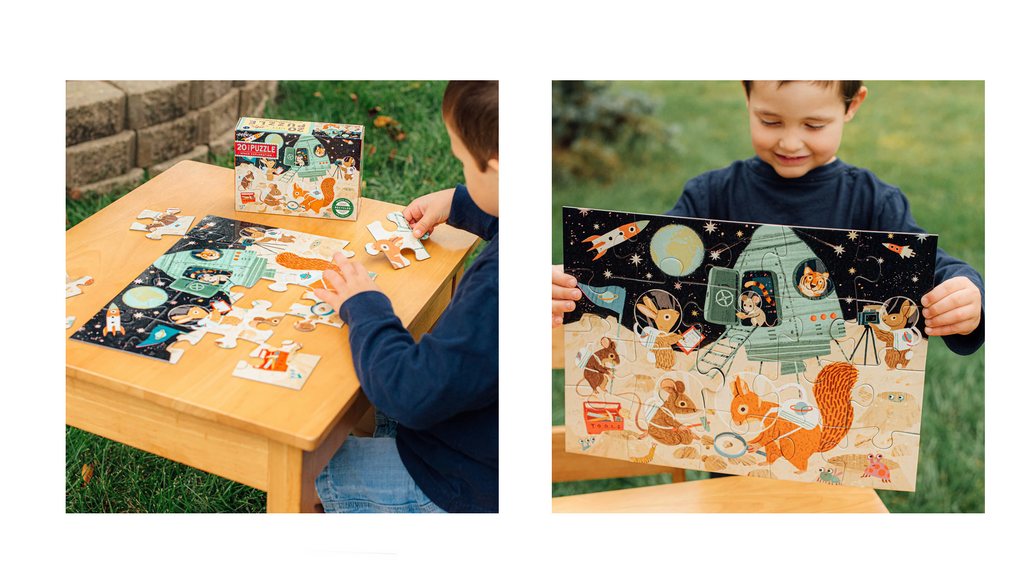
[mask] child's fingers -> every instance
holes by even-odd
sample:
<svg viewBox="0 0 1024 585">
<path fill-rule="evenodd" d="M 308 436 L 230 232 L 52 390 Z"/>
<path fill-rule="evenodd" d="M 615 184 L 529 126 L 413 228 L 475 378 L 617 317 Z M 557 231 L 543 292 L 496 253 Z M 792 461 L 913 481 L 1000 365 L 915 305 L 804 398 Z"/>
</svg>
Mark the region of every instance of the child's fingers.
<svg viewBox="0 0 1024 585">
<path fill-rule="evenodd" d="M 336 290 L 341 290 L 345 287 L 345 282 L 338 272 L 329 269 L 324 271 L 323 278 Z M 326 290 L 324 289 L 315 289 L 318 290 Z"/>
<path fill-rule="evenodd" d="M 562 265 L 552 265 L 552 283 L 564 287 L 572 289 L 576 287 L 578 283 L 574 277 L 564 272 Z"/>
<path fill-rule="evenodd" d="M 565 300 L 578 300 L 581 298 L 582 294 L 580 290 L 575 288 L 566 288 L 552 283 L 552 299 Z"/>
<path fill-rule="evenodd" d="M 314 289 L 314 295 L 334 307 L 339 306 L 337 301 L 341 298 L 337 294 L 326 289 Z"/>
<path fill-rule="evenodd" d="M 958 307 L 969 305 L 971 303 L 972 291 L 966 290 L 958 290 L 946 296 L 933 302 L 930 306 L 922 310 L 922 316 L 928 319 L 933 319 L 950 312 Z"/>
<path fill-rule="evenodd" d="M 575 303 L 572 301 L 552 300 L 552 314 L 557 315 L 567 312 L 572 312 L 575 308 Z"/>
<path fill-rule="evenodd" d="M 922 297 L 922 305 L 927 308 L 937 303 L 948 296 L 958 291 L 968 288 L 968 285 L 973 284 L 965 277 L 956 277 L 938 284 L 934 289 Z"/>
<path fill-rule="evenodd" d="M 977 326 L 977 324 L 970 321 L 962 321 L 951 324 L 935 327 L 925 327 L 925 333 L 932 336 L 941 336 L 957 334 L 964 334 L 972 332 Z"/>
<path fill-rule="evenodd" d="M 558 327 L 558 326 L 562 324 L 563 321 L 562 317 L 552 314 L 552 328 Z"/>
</svg>

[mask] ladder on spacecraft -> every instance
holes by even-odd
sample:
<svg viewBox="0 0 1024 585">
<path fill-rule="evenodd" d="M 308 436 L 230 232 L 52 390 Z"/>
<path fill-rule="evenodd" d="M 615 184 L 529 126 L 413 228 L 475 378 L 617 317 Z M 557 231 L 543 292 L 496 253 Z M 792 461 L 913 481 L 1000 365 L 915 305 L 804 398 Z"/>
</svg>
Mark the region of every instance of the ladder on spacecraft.
<svg viewBox="0 0 1024 585">
<path fill-rule="evenodd" d="M 716 341 L 698 354 L 698 358 L 690 370 L 696 369 L 701 374 L 712 376 L 715 369 L 719 370 L 723 376 L 727 375 L 732 362 L 736 354 L 746 341 L 751 332 L 730 326 Z M 705 364 L 707 368 L 702 368 L 700 364 Z"/>
<path fill-rule="evenodd" d="M 278 179 L 280 182 L 285 183 L 291 182 L 298 170 L 297 168 L 293 168 L 288 171 L 282 174 Z"/>
</svg>

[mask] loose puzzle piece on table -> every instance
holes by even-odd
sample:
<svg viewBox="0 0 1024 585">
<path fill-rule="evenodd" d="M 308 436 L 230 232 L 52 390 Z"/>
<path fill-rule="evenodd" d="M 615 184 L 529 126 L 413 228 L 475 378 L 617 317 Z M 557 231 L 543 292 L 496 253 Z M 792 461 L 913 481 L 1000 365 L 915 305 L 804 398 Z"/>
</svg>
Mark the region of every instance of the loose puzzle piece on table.
<svg viewBox="0 0 1024 585">
<path fill-rule="evenodd" d="M 181 210 L 177 208 L 168 208 L 164 213 L 144 209 L 135 219 L 149 219 L 154 220 L 147 224 L 136 222 L 131 225 L 130 230 L 148 232 L 147 239 L 159 240 L 165 235 L 173 235 L 177 236 L 185 234 L 194 220 L 195 216 L 178 216 Z"/>
<path fill-rule="evenodd" d="M 237 306 L 242 289 L 249 288 L 262 279 L 270 281 L 269 288 L 276 292 L 284 292 L 288 284 L 329 288 L 323 280 L 323 271 L 329 268 L 337 269 L 330 260 L 336 252 L 353 255 L 344 249 L 350 242 L 207 215 L 72 335 L 72 339 L 177 364 L 187 349 L 208 333 L 221 336 L 214 343 L 226 349 L 235 347 L 239 338 L 257 344 L 266 342 L 275 330 L 262 326 L 278 324 L 286 313 L 272 310 L 272 300 L 251 300 L 251 309 Z"/>
<path fill-rule="evenodd" d="M 83 292 L 80 287 L 93 284 L 94 280 L 92 276 L 84 276 L 73 280 L 66 271 L 66 298 L 80 294 Z"/>
<path fill-rule="evenodd" d="M 919 331 L 916 301 L 930 288 L 934 273 L 936 236 L 796 227 L 564 208 L 565 272 L 576 277 L 583 293 L 573 312 L 565 315 L 566 380 L 565 385 L 566 449 L 570 452 L 685 468 L 787 480 L 911 491 L 915 488 L 927 339 Z"/>
<path fill-rule="evenodd" d="M 414 251 L 415 258 L 420 262 L 431 257 L 423 246 L 420 240 L 428 239 L 429 233 L 419 239 L 415 238 L 411 228 L 401 212 L 390 212 L 385 217 L 396 224 L 397 228 L 393 231 L 386 230 L 380 221 L 376 221 L 366 226 L 376 241 L 366 244 L 365 249 L 368 254 L 375 256 L 383 252 L 390 262 L 393 268 L 400 269 L 410 265 L 410 261 L 401 254 L 401 249 L 409 249 Z"/>
<path fill-rule="evenodd" d="M 300 390 L 320 360 L 320 356 L 298 353 L 303 344 L 287 340 L 277 347 L 264 343 L 250 353 L 248 357 L 259 358 L 260 362 L 255 365 L 241 359 L 236 365 L 232 375 L 238 377 L 293 389 Z"/>
</svg>

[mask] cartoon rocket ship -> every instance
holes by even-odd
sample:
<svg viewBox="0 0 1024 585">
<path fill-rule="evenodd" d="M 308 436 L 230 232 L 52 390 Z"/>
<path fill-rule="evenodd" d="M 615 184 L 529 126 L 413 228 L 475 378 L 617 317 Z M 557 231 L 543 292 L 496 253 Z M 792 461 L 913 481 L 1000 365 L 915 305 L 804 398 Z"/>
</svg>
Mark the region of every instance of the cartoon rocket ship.
<svg viewBox="0 0 1024 585">
<path fill-rule="evenodd" d="M 611 248 L 634 237 L 648 225 L 650 221 L 646 221 L 635 222 L 623 225 L 608 232 L 602 235 L 594 235 L 582 241 L 587 242 L 593 242 L 591 248 L 587 251 L 598 250 L 595 260 L 600 258 Z"/>
<path fill-rule="evenodd" d="M 262 133 L 257 133 L 247 137 L 243 137 L 243 140 L 247 142 L 251 142 L 258 139 L 264 135 L 264 133 L 260 132 Z"/>
<path fill-rule="evenodd" d="M 106 313 L 106 325 L 102 332 L 103 336 L 106 336 L 108 332 L 115 336 L 119 331 L 123 336 L 125 333 L 125 329 L 121 326 L 120 315 L 120 311 L 116 304 L 111 303 Z"/>
<path fill-rule="evenodd" d="M 884 243 L 884 246 L 890 250 L 898 254 L 904 258 L 914 257 L 916 255 L 914 251 L 908 246 L 901 246 L 889 243 Z"/>
</svg>

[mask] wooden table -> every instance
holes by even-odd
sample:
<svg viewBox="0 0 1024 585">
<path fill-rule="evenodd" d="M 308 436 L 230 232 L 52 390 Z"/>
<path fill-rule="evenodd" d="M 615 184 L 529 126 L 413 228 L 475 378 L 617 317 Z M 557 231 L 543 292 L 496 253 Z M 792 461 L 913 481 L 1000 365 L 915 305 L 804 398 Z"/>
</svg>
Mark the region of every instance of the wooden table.
<svg viewBox="0 0 1024 585">
<path fill-rule="evenodd" d="M 741 476 L 711 479 L 562 497 L 552 499 L 552 511 L 556 513 L 583 513 L 606 512 L 631 513 L 889 513 L 873 489 L 775 480 Z"/>
<path fill-rule="evenodd" d="M 216 335 L 207 335 L 194 346 L 179 341 L 185 353 L 176 365 L 72 340 L 66 341 L 66 424 L 268 492 L 268 512 L 311 512 L 316 501 L 314 480 L 370 406 L 355 377 L 347 330 L 318 325 L 316 332 L 298 332 L 292 327 L 300 318 L 288 315 L 274 330 L 270 344 L 290 339 L 304 344 L 302 352 L 323 357 L 301 392 L 233 377 L 233 367 L 256 346 L 241 339 L 234 350 L 216 348 Z M 390 227 L 385 215 L 401 206 L 362 198 L 357 222 L 234 212 L 233 169 L 183 161 L 66 232 L 66 268 L 73 278 L 89 275 L 96 281 L 67 302 L 67 315 L 76 317 L 75 325 L 66 331 L 67 338 L 180 239 L 179 235 L 152 241 L 129 227 L 143 209 L 162 211 L 175 206 L 198 221 L 208 214 L 352 241 L 347 248 L 371 271 L 378 273 L 377 283 L 391 300 L 397 315 L 416 338 L 430 329 L 451 298 L 467 257 L 480 241 L 475 235 L 442 225 L 437 227 L 426 246 L 432 258 L 394 271 L 383 254 L 371 258 L 362 247 L 372 239 L 365 226 L 377 220 Z M 285 293 L 272 292 L 263 279 L 250 289 L 232 288 L 246 295 L 238 302 L 246 308 L 253 299 L 273 301 L 272 310 L 283 312 L 299 299 L 305 288 L 291 285 Z"/>
</svg>

